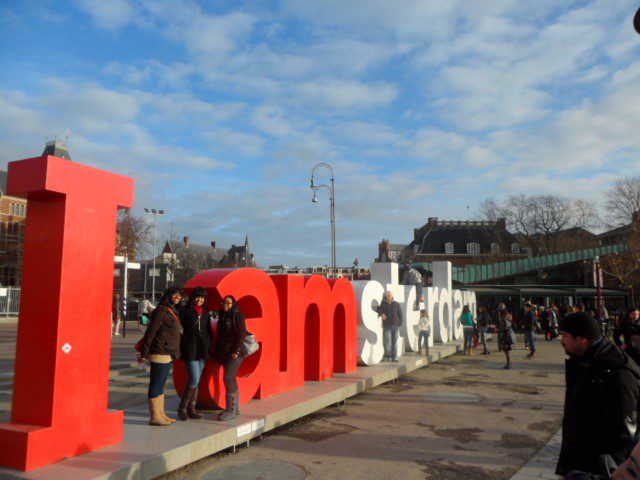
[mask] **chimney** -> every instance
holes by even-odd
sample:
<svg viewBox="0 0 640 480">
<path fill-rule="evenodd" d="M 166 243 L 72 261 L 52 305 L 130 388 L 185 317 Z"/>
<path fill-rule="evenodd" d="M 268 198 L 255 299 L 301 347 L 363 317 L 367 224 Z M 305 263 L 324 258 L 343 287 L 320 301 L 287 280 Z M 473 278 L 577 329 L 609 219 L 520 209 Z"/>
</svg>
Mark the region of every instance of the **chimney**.
<svg viewBox="0 0 640 480">
<path fill-rule="evenodd" d="M 216 243 L 215 241 L 211 241 L 210 244 L 211 246 L 215 251 L 216 247 Z"/>
<path fill-rule="evenodd" d="M 498 218 L 496 221 L 496 228 L 499 230 L 506 230 L 506 222 L 505 218 Z"/>
<path fill-rule="evenodd" d="M 428 220 L 428 229 L 431 230 L 437 230 L 438 228 L 438 218 L 436 217 L 429 217 Z"/>
<path fill-rule="evenodd" d="M 640 224 L 640 211 L 635 211 L 632 215 L 632 223 L 635 224 Z"/>
<path fill-rule="evenodd" d="M 189 236 L 184 236 L 183 239 L 183 243 L 185 247 L 189 247 L 190 245 L 190 240 Z"/>
</svg>

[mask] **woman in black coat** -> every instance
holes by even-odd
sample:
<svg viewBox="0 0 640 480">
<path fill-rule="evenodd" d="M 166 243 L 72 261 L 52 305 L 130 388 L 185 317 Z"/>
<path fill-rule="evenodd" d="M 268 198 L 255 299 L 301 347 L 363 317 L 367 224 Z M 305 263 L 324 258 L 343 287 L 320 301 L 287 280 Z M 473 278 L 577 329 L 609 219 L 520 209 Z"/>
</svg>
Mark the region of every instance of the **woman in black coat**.
<svg viewBox="0 0 640 480">
<path fill-rule="evenodd" d="M 239 405 L 240 401 L 237 380 L 237 372 L 244 359 L 242 355 L 242 346 L 247 334 L 245 318 L 240 311 L 236 299 L 230 295 L 223 298 L 217 324 L 217 339 L 215 353 L 217 359 L 224 370 L 224 382 L 226 390 L 226 410 L 220 414 L 219 420 L 223 421 L 233 418 L 239 414 Z"/>
<path fill-rule="evenodd" d="M 210 357 L 210 352 L 213 336 L 211 325 L 211 318 L 207 303 L 206 289 L 202 287 L 196 287 L 185 308 L 180 313 L 183 330 L 180 346 L 181 358 L 185 363 L 188 374 L 188 379 L 178 409 L 179 418 L 185 421 L 189 418 L 200 419 L 204 416 L 196 411 L 196 405 L 198 393 L 198 387 L 205 364 Z"/>
<path fill-rule="evenodd" d="M 640 311 L 637 307 L 633 307 L 628 310 L 627 314 L 619 326 L 614 330 L 613 337 L 615 344 L 623 348 L 628 355 L 638 364 L 640 365 Z M 619 340 L 622 335 L 623 341 Z"/>
</svg>

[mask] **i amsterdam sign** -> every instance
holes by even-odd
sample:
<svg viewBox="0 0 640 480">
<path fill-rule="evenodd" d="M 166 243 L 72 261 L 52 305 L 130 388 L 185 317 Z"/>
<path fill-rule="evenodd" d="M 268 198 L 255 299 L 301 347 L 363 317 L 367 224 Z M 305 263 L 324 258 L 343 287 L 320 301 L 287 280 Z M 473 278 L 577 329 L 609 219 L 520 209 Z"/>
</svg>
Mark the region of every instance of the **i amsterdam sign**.
<svg viewBox="0 0 640 480">
<path fill-rule="evenodd" d="M 0 465 L 30 471 L 56 461 L 123 441 L 123 411 L 108 411 L 111 299 L 117 208 L 133 206 L 134 180 L 49 155 L 9 163 L 8 194 L 28 194 L 29 208 L 25 241 L 23 286 L 17 344 L 11 422 L 0 425 Z M 373 264 L 371 282 L 291 275 L 271 276 L 258 269 L 212 270 L 199 273 L 184 286 L 188 294 L 197 286 L 206 287 L 210 305 L 217 305 L 226 294 L 236 297 L 247 320 L 247 327 L 255 334 L 262 348 L 244 362 L 238 374 L 242 403 L 283 393 L 303 386 L 306 380 L 323 381 L 335 374 L 353 372 L 359 365 L 376 365 L 383 357 L 382 323 L 375 310 L 387 289 L 403 307 L 404 320 L 399 341 L 399 352 L 417 350 L 418 311 L 413 310 L 416 288 L 398 284 L 398 264 Z M 475 294 L 451 289 L 451 264 L 437 261 L 434 265 L 434 286 L 425 290 L 426 306 L 433 323 L 431 341 L 446 343 L 463 334 L 457 318 L 466 303 L 475 311 Z M 224 406 L 224 386 L 220 367 L 212 360 L 208 361 L 197 398 L 202 405 Z M 179 360 L 174 367 L 175 390 L 181 392 L 187 379 L 183 364 Z"/>
</svg>

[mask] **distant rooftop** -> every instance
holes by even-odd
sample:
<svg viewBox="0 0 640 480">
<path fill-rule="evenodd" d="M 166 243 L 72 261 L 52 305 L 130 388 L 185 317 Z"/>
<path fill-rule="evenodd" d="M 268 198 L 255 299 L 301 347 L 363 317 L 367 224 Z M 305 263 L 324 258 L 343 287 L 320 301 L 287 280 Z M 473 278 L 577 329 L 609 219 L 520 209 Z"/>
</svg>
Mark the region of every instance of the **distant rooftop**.
<svg viewBox="0 0 640 480">
<path fill-rule="evenodd" d="M 48 155 L 57 157 L 69 160 L 71 160 L 68 149 L 66 145 L 56 140 L 48 141 L 42 154 L 43 156 Z"/>
</svg>

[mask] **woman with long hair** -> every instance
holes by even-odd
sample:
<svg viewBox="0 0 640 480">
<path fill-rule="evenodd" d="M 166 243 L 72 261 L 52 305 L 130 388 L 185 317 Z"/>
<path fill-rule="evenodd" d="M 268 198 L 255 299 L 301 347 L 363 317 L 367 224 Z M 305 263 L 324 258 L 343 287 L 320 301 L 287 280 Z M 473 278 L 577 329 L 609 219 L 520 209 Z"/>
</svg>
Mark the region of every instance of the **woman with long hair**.
<svg viewBox="0 0 640 480">
<path fill-rule="evenodd" d="M 213 336 L 211 325 L 211 316 L 207 304 L 207 297 L 206 288 L 196 286 L 187 304 L 180 313 L 183 330 L 180 346 L 181 359 L 185 362 L 188 378 L 178 409 L 179 418 L 184 421 L 190 419 L 200 419 L 204 416 L 196 411 L 196 406 L 198 391 L 198 387 L 205 364 L 210 357 L 210 352 Z"/>
<path fill-rule="evenodd" d="M 223 297 L 217 324 L 217 339 L 215 353 L 217 359 L 224 371 L 223 379 L 226 390 L 226 410 L 219 415 L 219 420 L 223 421 L 236 417 L 240 412 L 239 408 L 240 400 L 237 379 L 237 372 L 244 359 L 242 355 L 242 347 L 247 334 L 245 319 L 238 306 L 236 299 L 232 295 Z"/>
<path fill-rule="evenodd" d="M 138 360 L 141 364 L 147 359 L 150 363 L 150 379 L 148 393 L 150 416 L 150 425 L 167 426 L 176 420 L 166 416 L 164 406 L 164 389 L 172 363 L 180 354 L 181 325 L 178 314 L 178 306 L 182 298 L 180 289 L 172 287 L 165 291 L 157 307 L 153 312 L 142 341 Z"/>
<path fill-rule="evenodd" d="M 459 319 L 463 327 L 464 339 L 464 354 L 471 356 L 471 349 L 473 346 L 473 341 L 475 326 L 473 315 L 470 310 L 469 305 L 464 305 L 462 313 Z"/>
</svg>

